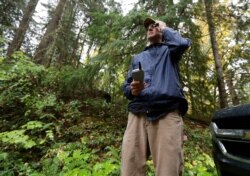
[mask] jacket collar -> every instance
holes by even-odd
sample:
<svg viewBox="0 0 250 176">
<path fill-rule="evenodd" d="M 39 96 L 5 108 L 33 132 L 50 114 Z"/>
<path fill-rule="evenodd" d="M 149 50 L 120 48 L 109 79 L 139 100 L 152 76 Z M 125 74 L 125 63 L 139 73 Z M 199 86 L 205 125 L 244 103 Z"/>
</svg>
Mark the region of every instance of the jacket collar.
<svg viewBox="0 0 250 176">
<path fill-rule="evenodd" d="M 155 46 L 158 46 L 167 45 L 164 43 L 155 43 L 150 45 L 145 47 L 144 51 L 149 50 L 147 49 L 151 48 Z"/>
</svg>

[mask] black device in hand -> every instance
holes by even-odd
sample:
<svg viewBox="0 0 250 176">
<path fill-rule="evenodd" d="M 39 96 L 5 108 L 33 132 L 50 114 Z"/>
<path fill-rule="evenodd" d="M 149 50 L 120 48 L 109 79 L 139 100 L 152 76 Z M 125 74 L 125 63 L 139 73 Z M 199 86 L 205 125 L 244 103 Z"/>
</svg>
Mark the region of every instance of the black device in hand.
<svg viewBox="0 0 250 176">
<path fill-rule="evenodd" d="M 143 82 L 144 80 L 144 72 L 141 67 L 141 63 L 139 61 L 139 68 L 137 69 L 132 70 L 132 77 L 135 81 L 139 81 Z"/>
</svg>

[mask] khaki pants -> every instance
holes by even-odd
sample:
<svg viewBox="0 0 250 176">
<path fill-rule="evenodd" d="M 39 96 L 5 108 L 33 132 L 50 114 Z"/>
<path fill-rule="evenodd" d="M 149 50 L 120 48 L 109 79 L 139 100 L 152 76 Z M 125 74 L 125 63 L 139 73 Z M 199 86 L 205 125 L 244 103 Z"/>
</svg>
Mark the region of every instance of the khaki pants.
<svg viewBox="0 0 250 176">
<path fill-rule="evenodd" d="M 183 123 L 182 119 L 177 112 L 170 112 L 166 116 L 154 121 L 149 121 L 145 116 L 145 114 L 135 115 L 133 113 L 129 113 L 128 118 L 128 122 L 126 130 L 123 138 L 122 149 L 122 176 L 146 176 L 146 162 L 149 155 L 151 152 L 155 170 L 157 176 L 181 176 L 183 169 L 183 153 L 182 149 L 183 137 Z"/>
</svg>

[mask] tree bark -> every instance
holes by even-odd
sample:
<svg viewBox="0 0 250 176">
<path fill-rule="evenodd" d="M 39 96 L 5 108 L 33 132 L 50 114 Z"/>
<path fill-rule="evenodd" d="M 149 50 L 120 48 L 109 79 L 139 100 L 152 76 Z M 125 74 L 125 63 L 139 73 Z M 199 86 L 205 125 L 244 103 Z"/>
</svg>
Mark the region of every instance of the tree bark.
<svg viewBox="0 0 250 176">
<path fill-rule="evenodd" d="M 230 95 L 232 102 L 233 105 L 238 105 L 240 104 L 240 100 L 239 99 L 236 91 L 235 90 L 235 86 L 233 82 L 233 75 L 234 75 L 233 71 L 228 71 L 228 78 L 226 82 L 227 82 L 228 90 L 229 88 Z"/>
<path fill-rule="evenodd" d="M 74 57 L 73 61 L 73 65 L 77 66 L 79 62 L 79 58 L 77 57 L 75 56 L 77 56 L 76 52 L 78 51 L 76 50 L 79 50 L 78 44 L 79 45 L 80 36 L 84 28 L 84 27 L 83 23 L 79 31 L 75 41 L 74 44 L 73 50 L 71 55 Z M 84 43 L 83 44 L 84 46 Z"/>
<path fill-rule="evenodd" d="M 220 103 L 220 107 L 223 108 L 227 107 L 228 105 L 224 79 L 223 72 L 220 55 L 219 56 L 219 51 L 216 39 L 215 30 L 215 25 L 213 21 L 212 10 L 212 0 L 204 0 L 206 14 L 208 25 L 210 36 L 211 43 L 215 62 L 215 66 L 217 75 L 217 80 L 219 92 Z"/>
<path fill-rule="evenodd" d="M 165 4 L 164 0 L 158 0 L 157 3 L 157 16 L 161 16 L 165 15 Z"/>
<path fill-rule="evenodd" d="M 174 4 L 173 0 L 167 0 L 168 6 L 171 7 L 174 5 Z"/>
<path fill-rule="evenodd" d="M 7 57 L 10 57 L 14 52 L 19 50 L 20 49 L 22 44 L 27 30 L 29 25 L 29 23 L 31 19 L 36 7 L 38 3 L 38 0 L 30 0 L 24 12 L 24 14 L 19 26 L 14 36 L 14 37 L 7 50 Z"/>
<path fill-rule="evenodd" d="M 74 50 L 76 45 L 79 46 L 76 44 L 78 41 L 78 36 L 77 38 L 73 40 L 68 38 L 69 37 L 64 36 L 63 38 L 64 40 L 62 44 L 64 45 L 62 46 L 57 46 L 59 50 L 59 56 L 57 60 L 56 61 L 58 66 L 60 66 L 66 63 L 67 64 L 71 64 L 75 66 L 74 64 L 74 60 L 76 59 L 75 53 L 72 54 L 71 50 L 75 51 Z M 71 33 L 71 31 L 74 27 L 74 24 L 76 16 L 78 9 L 77 3 L 75 3 L 68 1 L 68 2 L 65 9 L 65 14 L 63 18 L 65 20 L 65 17 L 67 20 L 65 21 L 63 22 L 62 29 L 59 31 L 65 34 Z M 70 43 L 71 41 L 70 45 L 67 45 L 67 44 L 69 40 L 71 40 Z M 66 16 L 67 14 L 67 18 Z M 79 33 L 78 35 L 80 35 Z M 69 48 L 70 46 L 70 50 Z M 81 29 L 80 30 L 81 32 Z"/>
<path fill-rule="evenodd" d="M 44 65 L 47 67 L 50 66 L 52 54 L 53 52 L 52 45 L 54 42 L 56 34 L 56 30 L 57 30 L 63 13 L 65 5 L 67 0 L 60 0 L 56 8 L 53 16 L 51 20 L 49 21 L 47 29 L 44 35 L 44 36 L 39 44 L 37 49 L 36 50 L 34 57 L 36 63 Z"/>
</svg>

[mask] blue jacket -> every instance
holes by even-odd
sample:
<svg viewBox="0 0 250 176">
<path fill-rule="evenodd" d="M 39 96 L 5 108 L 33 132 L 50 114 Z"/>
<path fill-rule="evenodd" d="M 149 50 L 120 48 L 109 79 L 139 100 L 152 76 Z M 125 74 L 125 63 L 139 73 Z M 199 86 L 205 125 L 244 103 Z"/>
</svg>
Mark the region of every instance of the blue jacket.
<svg viewBox="0 0 250 176">
<path fill-rule="evenodd" d="M 186 99 L 184 97 L 182 87 L 180 83 L 179 76 L 179 68 L 178 64 L 180 59 L 182 55 L 188 48 L 191 44 L 191 40 L 181 37 L 179 33 L 168 27 L 163 30 L 163 43 L 154 44 L 146 47 L 144 51 L 134 56 L 128 73 L 127 78 L 123 86 L 123 90 L 126 97 L 131 100 L 128 106 L 128 111 L 135 113 L 143 112 L 147 113 L 156 112 L 167 112 L 172 110 L 179 109 L 182 115 L 186 113 L 188 106 Z M 131 93 L 130 84 L 132 81 L 132 70 L 138 68 L 140 62 L 145 74 L 144 79 L 147 85 L 145 89 L 137 96 L 133 96 Z"/>
</svg>

